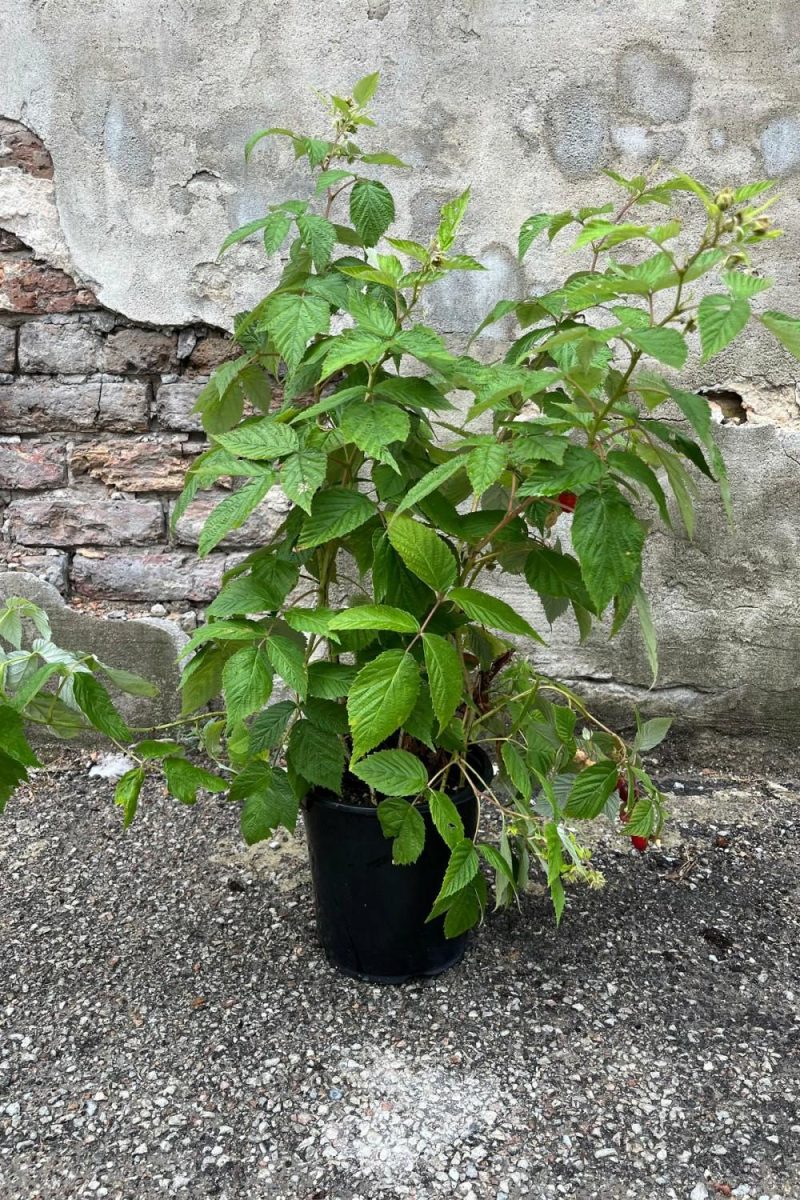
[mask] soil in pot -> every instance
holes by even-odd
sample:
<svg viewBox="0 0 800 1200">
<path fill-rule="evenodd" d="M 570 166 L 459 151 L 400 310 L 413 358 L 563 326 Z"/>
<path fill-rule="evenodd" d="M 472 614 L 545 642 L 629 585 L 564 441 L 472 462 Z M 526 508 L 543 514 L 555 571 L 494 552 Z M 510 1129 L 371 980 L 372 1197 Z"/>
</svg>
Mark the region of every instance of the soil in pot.
<svg viewBox="0 0 800 1200">
<path fill-rule="evenodd" d="M 357 792 L 350 797 L 346 783 L 342 799 L 316 788 L 304 801 L 304 815 L 319 935 L 328 960 L 343 973 L 372 982 L 401 983 L 413 977 L 438 975 L 462 960 L 468 936 L 446 939 L 443 917 L 425 923 L 440 888 L 450 853 L 432 822 L 426 804 L 419 807 L 426 825 L 425 847 L 418 861 L 401 867 L 392 863 L 391 840 L 384 837 L 375 809 Z M 478 818 L 478 804 L 470 787 L 465 786 L 449 791 L 469 836 L 474 835 Z M 491 763 L 482 751 L 471 752 L 476 769 L 487 782 L 492 777 Z"/>
</svg>

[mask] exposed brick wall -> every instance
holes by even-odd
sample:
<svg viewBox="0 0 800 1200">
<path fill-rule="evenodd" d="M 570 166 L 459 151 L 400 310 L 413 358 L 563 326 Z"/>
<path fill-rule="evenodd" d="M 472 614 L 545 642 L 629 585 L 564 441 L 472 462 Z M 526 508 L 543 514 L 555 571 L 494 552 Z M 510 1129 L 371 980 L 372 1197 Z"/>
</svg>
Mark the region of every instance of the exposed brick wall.
<svg viewBox="0 0 800 1200">
<path fill-rule="evenodd" d="M 207 446 L 198 419 L 190 411 L 212 368 L 234 353 L 226 336 L 205 327 L 155 329 L 136 325 L 103 308 L 68 276 L 35 262 L 25 245 L 7 236 L 0 245 L 0 281 L 25 277 L 39 283 L 16 292 L 0 285 L 0 562 L 42 575 L 67 596 L 127 604 L 186 602 L 201 606 L 213 596 L 223 569 L 272 534 L 284 511 L 279 498 L 263 507 L 204 561 L 194 554 L 203 520 L 225 490 L 201 495 L 171 532 L 170 516 L 189 464 Z"/>
<path fill-rule="evenodd" d="M 191 410 L 212 369 L 236 353 L 222 331 L 204 326 L 157 328 L 136 324 L 100 305 L 92 290 L 70 273 L 42 259 L 13 231 L 0 228 L 0 563 L 39 574 L 70 598 L 115 603 L 122 607 L 156 604 L 202 606 L 214 596 L 222 570 L 271 535 L 285 512 L 285 501 L 277 492 L 209 557 L 200 561 L 194 552 L 205 517 L 225 491 L 201 495 L 171 532 L 169 522 L 189 464 L 207 446 L 198 417 Z M 55 222 L 52 159 L 41 139 L 23 124 L 0 117 L 0 169 L 41 181 Z"/>
</svg>

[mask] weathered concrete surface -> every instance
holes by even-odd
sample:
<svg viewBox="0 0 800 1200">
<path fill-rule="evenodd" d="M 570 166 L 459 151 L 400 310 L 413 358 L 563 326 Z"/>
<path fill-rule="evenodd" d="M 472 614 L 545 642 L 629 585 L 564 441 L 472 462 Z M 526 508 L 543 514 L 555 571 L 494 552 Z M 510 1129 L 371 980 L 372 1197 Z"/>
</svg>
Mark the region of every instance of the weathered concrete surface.
<svg viewBox="0 0 800 1200">
<path fill-rule="evenodd" d="M 0 330 L 0 364 L 8 373 L 0 394 L 0 432 L 10 436 L 105 431 L 128 435 L 158 428 L 194 433 L 199 425 L 190 411 L 203 376 L 226 351 L 225 344 L 178 326 L 201 322 L 230 328 L 234 313 L 264 293 L 280 264 L 266 264 L 257 244 L 236 247 L 218 264 L 217 249 L 229 229 L 263 213 L 266 205 L 307 184 L 283 145 L 264 142 L 246 167 L 241 148 L 250 132 L 278 121 L 313 130 L 324 119 L 310 88 L 345 88 L 368 69 L 382 68 L 377 145 L 392 147 L 416 168 L 393 180 L 400 216 L 395 233 L 426 235 L 442 202 L 471 181 L 474 196 L 464 229 L 464 249 L 482 256 L 490 270 L 483 276 L 452 276 L 432 295 L 427 314 L 456 336 L 471 328 L 499 297 L 546 288 L 578 263 L 568 253 L 538 245 L 521 269 L 512 252 L 519 223 L 532 212 L 606 199 L 612 192 L 601 167 L 638 171 L 656 160 L 700 174 L 716 185 L 773 175 L 781 180 L 784 240 L 765 248 L 764 267 L 778 283 L 767 304 L 799 312 L 800 10 L 795 0 L 611 1 L 576 5 L 574 0 L 345 0 L 330 3 L 215 0 L 192 6 L 170 0 L 0 0 L 0 39 L 6 50 L 0 88 L 0 248 L 9 254 L 0 278 L 0 306 L 14 326 Z M 730 465 L 738 529 L 730 534 L 711 489 L 703 490 L 696 542 L 657 534 L 649 558 L 649 581 L 661 643 L 661 690 L 647 693 L 648 675 L 634 628 L 608 647 L 601 637 L 578 649 L 568 620 L 556 626 L 548 661 L 620 711 L 631 698 L 647 709 L 678 710 L 691 722 L 744 731 L 777 731 L 791 739 L 800 711 L 800 694 L 793 679 L 800 598 L 795 552 L 800 502 L 798 364 L 757 329 L 708 367 L 692 366 L 685 379 L 693 387 L 727 388 L 743 396 L 748 424 L 720 430 Z M 43 568 L 88 596 L 205 601 L 213 591 L 224 556 L 205 562 L 166 547 L 115 555 L 108 547 L 39 556 Z M 99 303 L 134 321 L 167 329 L 98 337 L 68 325 Z M 96 454 L 77 475 L 70 449 L 68 486 L 100 486 L 113 478 Z M 18 497 L 36 479 L 38 461 L 5 448 Z M 113 479 L 135 496 L 158 480 L 144 464 L 138 479 Z M 48 314 L 71 314 L 59 331 L 25 324 Z M 63 486 L 59 466 L 39 487 Z M 136 378 L 100 379 L 98 371 Z M 70 376 L 90 365 L 89 379 Z"/>
<path fill-rule="evenodd" d="M 505 593 L 548 639 L 547 650 L 535 649 L 532 657 L 548 671 L 574 684 L 591 702 L 618 721 L 628 720 L 634 704 L 646 715 L 675 715 L 679 725 L 755 737 L 767 736 L 795 744 L 800 723 L 800 584 L 797 531 L 800 526 L 800 433 L 766 426 L 754 429 L 729 425 L 720 427 L 717 437 L 732 474 L 735 527 L 731 530 L 710 481 L 701 486 L 700 514 L 693 541 L 678 529 L 655 532 L 648 548 L 645 576 L 659 642 L 660 673 L 654 688 L 635 614 L 614 641 L 599 630 L 580 647 L 571 615 L 559 619 L 548 634 L 547 621 L 522 580 L 515 580 Z"/>
<path fill-rule="evenodd" d="M 574 0 L 390 0 L 380 4 L 339 0 L 332 3 L 216 0 L 188 7 L 173 1 L 66 0 L 58 5 L 6 0 L 0 6 L 0 34 L 6 50 L 0 88 L 0 115 L 31 128 L 53 157 L 54 179 L 30 173 L 30 152 L 0 186 L 0 226 L 12 230 L 56 267 L 73 265 L 103 303 L 133 318 L 168 325 L 203 319 L 230 327 L 233 312 L 262 293 L 270 276 L 258 244 L 235 248 L 220 265 L 214 260 L 225 234 L 304 181 L 284 145 L 264 143 L 246 167 L 241 148 L 250 132 L 277 122 L 313 129 L 325 119 L 311 87 L 346 89 L 365 70 L 380 66 L 385 80 L 376 105 L 380 142 L 397 150 L 416 170 L 396 175 L 400 232 L 406 231 L 409 211 L 429 225 L 441 200 L 472 181 L 474 199 L 466 230 L 467 249 L 488 254 L 492 278 L 480 280 L 482 307 L 514 283 L 515 266 L 506 253 L 529 212 L 590 200 L 610 189 L 598 175 L 605 165 L 639 168 L 659 157 L 722 183 L 767 174 L 786 177 L 789 197 L 800 165 L 800 18 L 795 0 L 775 0 L 767 5 L 712 0 L 700 6 L 681 0 L 618 0 L 581 6 L 578 29 Z M 797 217 L 791 201 L 783 206 L 792 234 L 773 256 L 775 270 L 789 293 L 794 285 L 798 247 Z M 458 330 L 475 315 L 452 300 L 469 286 L 456 277 L 441 285 L 442 307 Z M 530 283 L 552 279 L 559 258 L 538 253 L 527 270 Z"/>
<path fill-rule="evenodd" d="M 179 671 L 176 658 L 188 639 L 172 622 L 151 618 L 128 621 L 106 620 L 67 607 L 56 589 L 36 576 L 20 572 L 0 572 L 0 606 L 11 596 L 21 596 L 37 604 L 47 612 L 51 625 L 54 644 L 73 652 L 89 652 L 110 666 L 132 670 L 159 686 L 159 697 L 148 699 L 115 694 L 115 701 L 131 725 L 140 726 L 169 721 L 177 717 L 180 707 L 178 691 Z"/>
</svg>

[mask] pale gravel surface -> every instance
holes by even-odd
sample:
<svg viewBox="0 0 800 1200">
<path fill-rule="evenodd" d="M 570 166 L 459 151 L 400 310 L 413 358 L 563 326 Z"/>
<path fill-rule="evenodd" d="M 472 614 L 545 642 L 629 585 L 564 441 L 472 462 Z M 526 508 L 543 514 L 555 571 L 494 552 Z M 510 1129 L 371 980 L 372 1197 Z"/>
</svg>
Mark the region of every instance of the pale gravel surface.
<svg viewBox="0 0 800 1200">
<path fill-rule="evenodd" d="M 0 1200 L 70 1200 L 74 1197 L 309 1200 L 427 1199 L 702 1200 L 723 1196 L 800 1200 L 798 901 L 798 783 L 791 778 L 724 780 L 683 763 L 667 845 L 641 859 L 622 841 L 601 835 L 596 858 L 609 877 L 604 892 L 575 894 L 560 933 L 554 930 L 542 895 L 526 897 L 522 914 L 490 917 L 461 967 L 437 981 L 384 989 L 339 977 L 326 965 L 316 942 L 301 838 L 244 851 L 235 835 L 235 814 L 216 798 L 188 810 L 151 793 L 142 820 L 125 836 L 110 801 L 111 786 L 73 758 L 70 766 L 38 775 L 32 792 L 14 801 L 0 825 Z"/>
</svg>

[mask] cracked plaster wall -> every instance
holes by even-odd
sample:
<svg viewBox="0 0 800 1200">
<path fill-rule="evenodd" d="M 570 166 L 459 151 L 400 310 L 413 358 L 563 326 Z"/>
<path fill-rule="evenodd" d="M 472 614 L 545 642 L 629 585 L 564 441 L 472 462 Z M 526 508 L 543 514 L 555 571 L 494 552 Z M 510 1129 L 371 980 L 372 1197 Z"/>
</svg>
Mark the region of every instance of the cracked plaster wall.
<svg viewBox="0 0 800 1200">
<path fill-rule="evenodd" d="M 395 182 L 401 233 L 427 233 L 440 202 L 471 181 L 474 193 L 463 248 L 484 257 L 491 270 L 478 281 L 455 277 L 442 284 L 433 305 L 444 328 L 462 334 L 501 296 L 550 286 L 566 266 L 563 254 L 540 251 L 519 268 L 512 253 L 517 227 L 529 213 L 608 197 L 601 167 L 637 170 L 657 160 L 701 174 L 715 186 L 773 174 L 782 181 L 781 219 L 788 236 L 769 248 L 767 268 L 778 282 L 769 304 L 799 312 L 800 8 L 795 1 L 587 0 L 329 0 L 325 3 L 225 0 L 0 0 L 0 33 L 5 49 L 0 116 L 33 129 L 53 156 L 53 176 L 0 168 L 0 229 L 15 233 L 37 258 L 66 272 L 123 321 L 175 328 L 198 325 L 230 327 L 232 313 L 261 296 L 272 280 L 256 245 L 238 247 L 219 265 L 215 254 L 224 235 L 299 184 L 279 146 L 266 144 L 245 167 L 241 145 L 252 131 L 278 120 L 313 129 L 319 113 L 310 87 L 341 88 L 376 66 L 385 76 L 377 105 L 381 141 L 415 166 Z M 719 431 L 731 463 L 738 524 L 733 536 L 724 528 L 714 496 L 704 495 L 695 545 L 659 533 L 651 554 L 651 577 L 662 648 L 662 695 L 638 693 L 648 682 L 633 630 L 611 647 L 599 639 L 576 651 L 569 625 L 556 625 L 549 661 L 613 704 L 631 697 L 681 710 L 690 722 L 741 729 L 770 726 L 770 692 L 780 695 L 775 721 L 785 733 L 796 726 L 800 702 L 793 675 L 799 660 L 797 533 L 800 522 L 800 422 L 796 394 L 798 364 L 756 332 L 708 368 L 688 374 L 687 383 L 738 391 L 748 410 L 748 424 Z"/>
</svg>

